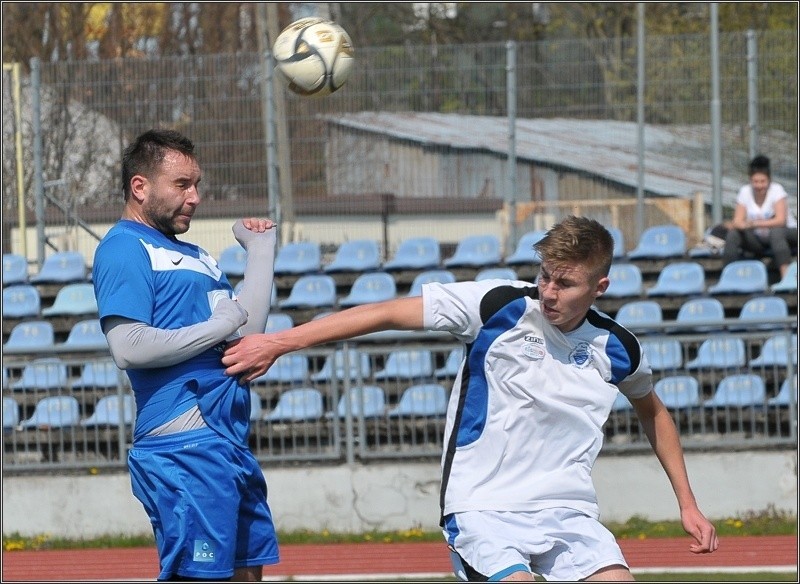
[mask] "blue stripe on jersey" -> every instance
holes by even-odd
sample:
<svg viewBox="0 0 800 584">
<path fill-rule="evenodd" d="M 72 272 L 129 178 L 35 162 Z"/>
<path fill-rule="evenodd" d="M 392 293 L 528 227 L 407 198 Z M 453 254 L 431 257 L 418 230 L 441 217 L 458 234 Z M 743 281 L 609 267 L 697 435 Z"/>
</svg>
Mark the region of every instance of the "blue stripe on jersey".
<svg viewBox="0 0 800 584">
<path fill-rule="evenodd" d="M 624 327 L 609 317 L 602 315 L 592 309 L 587 313 L 587 320 L 592 326 L 609 331 L 609 336 L 606 346 L 606 352 L 611 362 L 612 370 L 612 383 L 617 384 L 637 370 L 641 361 L 641 353 L 639 344 L 634 335 Z"/>
<path fill-rule="evenodd" d="M 616 335 L 610 333 L 606 346 L 606 353 L 610 359 L 612 376 L 611 383 L 618 385 L 621 381 L 632 373 L 630 356 L 625 347 Z"/>
<path fill-rule="evenodd" d="M 524 297 L 520 297 L 503 306 L 488 319 L 477 336 L 468 355 L 470 377 L 458 432 L 456 446 L 460 447 L 470 444 L 479 438 L 485 426 L 488 410 L 488 387 L 485 371 L 486 353 L 499 336 L 514 327 L 525 312 L 527 303 Z"/>
<path fill-rule="evenodd" d="M 460 532 L 458 525 L 456 521 L 455 514 L 449 514 L 444 517 L 444 527 L 447 533 L 447 542 L 450 546 L 454 546 L 455 539 Z"/>
</svg>

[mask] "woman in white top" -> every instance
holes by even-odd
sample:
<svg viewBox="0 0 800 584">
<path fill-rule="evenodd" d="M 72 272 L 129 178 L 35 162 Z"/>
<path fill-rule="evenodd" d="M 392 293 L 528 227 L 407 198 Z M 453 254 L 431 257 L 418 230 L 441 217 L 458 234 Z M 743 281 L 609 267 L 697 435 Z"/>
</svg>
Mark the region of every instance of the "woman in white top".
<svg viewBox="0 0 800 584">
<path fill-rule="evenodd" d="M 728 227 L 723 254 L 724 264 L 740 259 L 744 252 L 750 252 L 763 257 L 770 249 L 775 262 L 779 267 L 781 278 L 785 274 L 792 259 L 792 248 L 797 248 L 797 222 L 788 206 L 788 196 L 782 185 L 771 181 L 770 162 L 766 156 L 758 155 L 748 165 L 749 184 L 742 186 L 738 194 L 734 216 Z"/>
</svg>

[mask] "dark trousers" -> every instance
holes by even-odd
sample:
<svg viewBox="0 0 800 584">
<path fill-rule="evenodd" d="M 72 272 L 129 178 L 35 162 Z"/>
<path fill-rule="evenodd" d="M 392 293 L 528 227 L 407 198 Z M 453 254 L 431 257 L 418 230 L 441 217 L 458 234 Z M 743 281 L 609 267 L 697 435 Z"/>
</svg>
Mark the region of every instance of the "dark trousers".
<svg viewBox="0 0 800 584">
<path fill-rule="evenodd" d="M 782 266 L 788 265 L 797 249 L 798 239 L 798 228 L 775 227 L 769 229 L 769 240 L 764 240 L 757 236 L 754 229 L 729 229 L 726 238 L 723 253 L 723 260 L 725 265 L 742 258 L 745 252 L 749 252 L 759 257 L 763 257 L 771 251 L 775 264 Z"/>
</svg>

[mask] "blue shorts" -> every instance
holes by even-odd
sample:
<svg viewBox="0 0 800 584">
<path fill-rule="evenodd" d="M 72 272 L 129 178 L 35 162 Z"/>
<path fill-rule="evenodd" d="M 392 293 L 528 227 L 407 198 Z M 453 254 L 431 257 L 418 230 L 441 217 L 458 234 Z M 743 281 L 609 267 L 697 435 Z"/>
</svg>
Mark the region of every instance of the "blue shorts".
<svg viewBox="0 0 800 584">
<path fill-rule="evenodd" d="M 278 545 L 270 510 L 266 500 L 267 488 L 263 473 L 251 451 L 236 445 L 207 428 L 163 436 L 146 437 L 137 441 L 128 458 L 133 494 L 143 505 L 153 526 L 160 562 L 159 581 L 178 576 L 207 579 L 226 579 L 232 576 L 235 568 L 276 564 L 279 560 Z"/>
</svg>

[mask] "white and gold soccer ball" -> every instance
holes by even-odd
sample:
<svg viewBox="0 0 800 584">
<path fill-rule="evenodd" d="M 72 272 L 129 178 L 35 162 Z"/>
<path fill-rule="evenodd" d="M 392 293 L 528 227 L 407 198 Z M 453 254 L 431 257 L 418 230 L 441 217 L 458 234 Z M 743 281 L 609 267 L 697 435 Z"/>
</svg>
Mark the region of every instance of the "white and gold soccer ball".
<svg viewBox="0 0 800 584">
<path fill-rule="evenodd" d="M 328 95 L 341 88 L 349 76 L 354 62 L 353 49 L 350 37 L 340 25 L 332 21 L 316 17 L 299 19 L 286 27 L 278 36 L 273 46 L 273 54 L 276 60 L 277 69 L 287 82 L 290 90 L 302 96 L 321 96 Z"/>
</svg>

